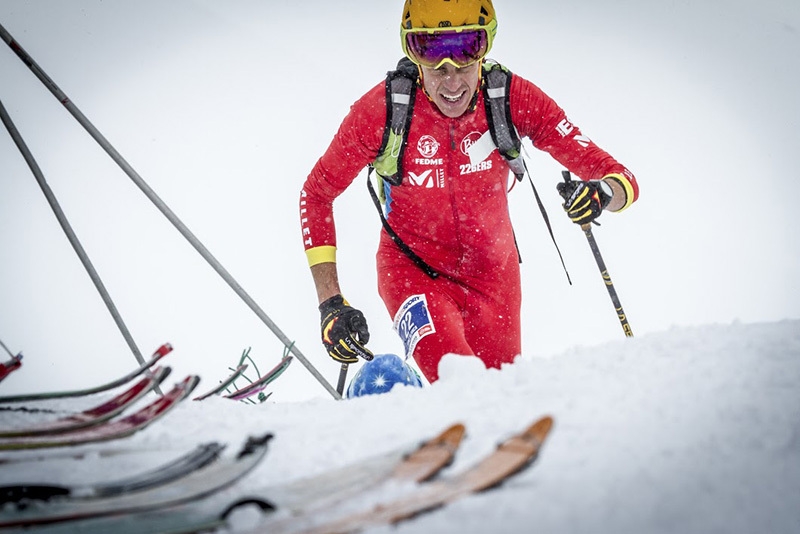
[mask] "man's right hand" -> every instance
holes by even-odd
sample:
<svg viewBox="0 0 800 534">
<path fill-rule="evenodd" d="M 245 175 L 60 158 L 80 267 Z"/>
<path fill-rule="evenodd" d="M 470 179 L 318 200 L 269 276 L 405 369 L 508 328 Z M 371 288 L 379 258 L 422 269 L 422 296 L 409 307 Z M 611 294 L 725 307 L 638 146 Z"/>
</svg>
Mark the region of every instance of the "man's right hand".
<svg viewBox="0 0 800 534">
<path fill-rule="evenodd" d="M 373 359 L 373 353 L 365 347 L 370 337 L 366 320 L 361 311 L 351 307 L 340 293 L 328 299 L 319 305 L 321 316 L 321 330 L 322 342 L 329 355 L 338 362 L 350 364 L 358 362 L 358 356 L 368 361 Z"/>
</svg>

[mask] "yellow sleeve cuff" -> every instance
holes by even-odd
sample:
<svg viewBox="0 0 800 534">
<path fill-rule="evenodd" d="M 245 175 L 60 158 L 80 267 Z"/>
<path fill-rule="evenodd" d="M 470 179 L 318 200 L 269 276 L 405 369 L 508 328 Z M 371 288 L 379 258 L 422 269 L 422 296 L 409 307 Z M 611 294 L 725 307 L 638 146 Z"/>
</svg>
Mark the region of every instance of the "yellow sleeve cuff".
<svg viewBox="0 0 800 534">
<path fill-rule="evenodd" d="M 623 188 L 625 192 L 626 196 L 625 202 L 621 208 L 615 211 L 620 212 L 626 209 L 633 203 L 634 197 L 634 192 L 633 187 L 629 181 L 623 174 L 614 174 L 610 174 L 603 177 L 603 180 L 612 179 L 619 183 Z"/>
<path fill-rule="evenodd" d="M 309 267 L 322 263 L 336 263 L 336 246 L 320 246 L 305 250 L 308 259 Z"/>
</svg>

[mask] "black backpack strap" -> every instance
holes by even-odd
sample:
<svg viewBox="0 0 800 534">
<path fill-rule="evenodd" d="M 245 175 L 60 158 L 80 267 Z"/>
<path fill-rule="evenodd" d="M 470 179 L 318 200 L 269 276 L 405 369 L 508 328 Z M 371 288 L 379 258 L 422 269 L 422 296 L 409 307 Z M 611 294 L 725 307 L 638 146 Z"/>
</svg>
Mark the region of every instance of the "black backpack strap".
<svg viewBox="0 0 800 534">
<path fill-rule="evenodd" d="M 409 247 L 390 226 L 383 212 L 380 201 L 372 183 L 371 178 L 372 169 L 370 168 L 367 174 L 367 182 L 369 193 L 378 212 L 384 229 L 392 240 L 398 247 L 412 262 L 423 270 L 430 278 L 434 279 L 438 278 L 439 274 Z"/>
<path fill-rule="evenodd" d="M 405 150 L 407 137 L 413 114 L 413 108 L 418 77 L 418 68 L 407 58 L 403 58 L 398 62 L 397 69 L 387 73 L 386 86 L 386 104 L 387 114 L 382 143 L 375 160 L 371 165 L 380 177 L 393 185 L 400 185 L 402 181 L 402 161 Z"/>
<path fill-rule="evenodd" d="M 382 225 L 387 234 L 403 253 L 432 279 L 436 279 L 440 275 L 412 250 L 389 225 L 382 208 L 382 204 L 385 200 L 383 180 L 394 186 L 401 185 L 403 176 L 402 161 L 405 150 L 407 138 L 413 114 L 413 109 L 419 72 L 415 64 L 405 57 L 398 62 L 397 69 L 386 74 L 386 110 L 387 114 L 382 143 L 375 160 L 369 167 L 367 175 L 368 190 L 381 219 Z M 371 181 L 372 170 L 376 171 L 380 190 L 380 198 Z"/>
<path fill-rule="evenodd" d="M 484 102 L 491 136 L 500 153 L 507 161 L 511 170 L 520 182 L 525 175 L 525 168 L 521 153 L 521 141 L 512 121 L 509 97 L 512 76 L 510 71 L 498 63 L 487 60 L 484 64 L 483 82 Z"/>
</svg>

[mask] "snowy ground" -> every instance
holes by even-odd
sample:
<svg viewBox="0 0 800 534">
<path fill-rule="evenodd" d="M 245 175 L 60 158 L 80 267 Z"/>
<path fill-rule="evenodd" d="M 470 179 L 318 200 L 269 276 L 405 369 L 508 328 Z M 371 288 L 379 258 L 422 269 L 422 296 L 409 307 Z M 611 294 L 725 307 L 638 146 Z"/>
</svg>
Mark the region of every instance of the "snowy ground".
<svg viewBox="0 0 800 534">
<path fill-rule="evenodd" d="M 551 414 L 557 423 L 536 465 L 499 489 L 469 498 L 394 528 L 378 528 L 374 532 L 485 532 L 744 533 L 756 532 L 789 533 L 800 532 L 800 320 L 768 323 L 715 325 L 670 330 L 593 347 L 580 347 L 550 358 L 527 358 L 500 371 L 485 371 L 474 361 L 450 356 L 443 364 L 441 382 L 423 389 L 398 388 L 387 395 L 339 402 L 324 399 L 250 406 L 218 398 L 198 403 L 187 402 L 148 429 L 126 440 L 72 449 L 97 451 L 124 449 L 130 453 L 107 458 L 95 453 L 86 459 L 25 462 L 2 465 L 0 483 L 36 479 L 53 482 L 103 480 L 113 468 L 120 476 L 157 465 L 157 461 L 210 439 L 237 445 L 246 435 L 270 431 L 276 434 L 267 457 L 257 470 L 222 495 L 224 499 L 318 473 L 431 436 L 456 420 L 465 423 L 468 432 L 452 471 L 468 465 L 500 440 L 544 414 Z M 0 414 L 4 426 L 23 417 L 42 419 L 53 414 Z M 248 526 L 254 519 L 252 512 L 234 520 Z M 193 370 L 176 368 L 168 383 Z M 70 401 L 75 410 L 86 405 L 86 399 Z M 200 384 L 199 391 L 214 384 L 207 380 Z M 2 453 L 2 458 L 31 455 Z"/>
<path fill-rule="evenodd" d="M 559 1 L 497 0 L 499 28 L 491 56 L 547 91 L 588 135 L 634 171 L 641 185 L 641 200 L 618 216 L 605 214 L 595 234 L 636 336 L 678 326 L 800 319 L 800 244 L 795 229 L 796 152 L 800 142 L 800 2 L 793 0 L 728 0 L 722 9 L 718 2 Z M 15 38 L 324 375 L 335 384 L 338 366 L 326 356 L 319 341 L 317 301 L 302 246 L 297 203 L 302 183 L 353 102 L 382 79 L 401 55 L 398 28 L 402 1 L 349 0 L 345 6 L 320 0 L 301 3 L 254 0 L 69 0 L 1 0 L 0 22 Z M 0 48 L 0 98 L 30 148 L 143 354 L 169 341 L 177 348 L 171 359 L 211 379 L 218 379 L 248 345 L 260 366 L 276 364 L 283 347 L 6 46 Z M 123 374 L 135 361 L 9 135 L 0 127 L 0 338 L 12 351 L 25 353 L 27 373 L 5 386 L 15 393 L 90 386 Z M 568 285 L 528 184 L 519 184 L 508 197 L 522 258 L 524 355 L 556 355 L 575 345 L 594 345 L 618 338 L 620 328 L 582 233 L 562 214 L 556 187 L 562 167 L 531 147 L 529 165 L 575 285 Z M 371 349 L 397 353 L 403 348 L 376 290 L 375 253 L 381 226 L 361 176 L 336 203 L 340 274 L 344 296 L 365 313 L 371 329 Z M 300 365 L 293 365 L 276 387 L 275 400 L 306 400 L 326 393 Z"/>
</svg>

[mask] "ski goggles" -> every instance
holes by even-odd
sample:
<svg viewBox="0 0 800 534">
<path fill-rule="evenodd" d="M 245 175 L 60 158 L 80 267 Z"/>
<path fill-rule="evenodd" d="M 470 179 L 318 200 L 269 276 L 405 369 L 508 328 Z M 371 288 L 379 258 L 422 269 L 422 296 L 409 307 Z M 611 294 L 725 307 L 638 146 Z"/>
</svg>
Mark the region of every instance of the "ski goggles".
<svg viewBox="0 0 800 534">
<path fill-rule="evenodd" d="M 496 20 L 488 25 L 472 25 L 446 29 L 401 29 L 403 51 L 410 60 L 419 65 L 435 69 L 442 67 L 445 63 L 449 63 L 458 68 L 464 67 L 481 60 L 485 57 L 491 48 L 496 30 Z"/>
</svg>

